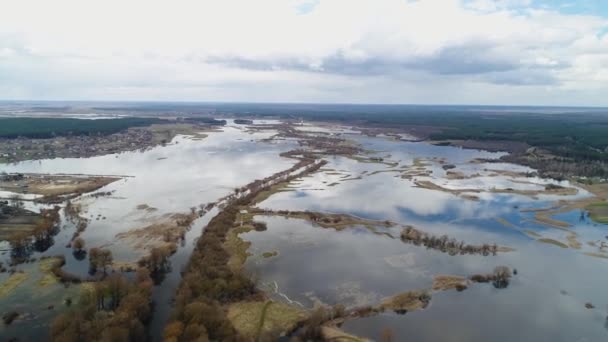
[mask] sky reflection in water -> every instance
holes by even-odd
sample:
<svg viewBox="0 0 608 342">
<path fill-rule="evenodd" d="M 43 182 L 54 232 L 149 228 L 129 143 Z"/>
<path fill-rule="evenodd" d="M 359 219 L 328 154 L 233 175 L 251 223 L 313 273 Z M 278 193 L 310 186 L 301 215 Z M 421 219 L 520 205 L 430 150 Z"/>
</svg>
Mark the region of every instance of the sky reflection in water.
<svg viewBox="0 0 608 342">
<path fill-rule="evenodd" d="M 268 223 L 268 231 L 243 234 L 243 238 L 252 242 L 248 269 L 267 283 L 276 282 L 280 292 L 308 307 L 318 300 L 328 304 L 342 302 L 349 305 L 372 304 L 384 297 L 405 291 L 431 287 L 433 274 L 467 275 L 491 272 L 496 265 L 507 265 L 519 271 L 507 289 L 498 290 L 487 284 L 477 284 L 462 292 L 451 291 L 435 294 L 431 304 L 427 309 L 403 315 L 388 313 L 347 322 L 343 327 L 346 331 L 377 340 L 383 328 L 391 327 L 397 340 L 434 341 L 480 341 L 484 340 L 513 341 L 598 341 L 608 339 L 608 331 L 605 327 L 608 294 L 605 290 L 608 268 L 606 260 L 583 255 L 580 251 L 537 242 L 521 231 L 528 229 L 565 243 L 568 232 L 530 222 L 534 213 L 523 213 L 518 209 L 546 207 L 558 198 L 576 198 L 589 195 L 583 189 L 575 196 L 564 197 L 541 195 L 536 198 L 520 195 L 481 193 L 479 201 L 466 200 L 453 194 L 419 188 L 396 172 L 371 173 L 380 170 L 395 169 L 414 163 L 415 158 L 436 159 L 426 168 L 434 171 L 428 179 L 449 188 L 494 188 L 539 189 L 551 181 L 534 178 L 522 179 L 539 185 L 513 183 L 511 177 L 484 177 L 462 180 L 447 180 L 437 158 L 444 158 L 466 174 L 489 172 L 484 169 L 529 172 L 529 168 L 503 163 L 468 163 L 475 158 L 498 158 L 501 154 L 416 143 L 393 142 L 386 139 L 364 137 L 355 139 L 387 160 L 399 162 L 399 166 L 363 163 L 340 157 L 331 158 L 326 170 L 290 184 L 290 191 L 277 193 L 258 207 L 278 210 L 307 210 L 349 214 L 371 219 L 388 220 L 411 225 L 437 235 L 443 234 L 472 243 L 494 243 L 515 248 L 515 252 L 486 257 L 478 256 L 454 256 L 403 243 L 399 239 L 375 234 L 362 227 L 338 232 L 313 226 L 306 221 L 276 217 L 256 217 Z M 590 250 L 585 241 L 602 240 L 608 233 L 607 227 L 580 220 L 580 211 L 559 214 L 556 218 L 571 223 L 585 251 Z M 264 259 L 258 255 L 270 251 L 279 251 L 279 257 Z M 516 227 L 511 229 L 497 220 L 502 217 Z M 585 309 L 585 302 L 594 303 L 596 310 Z M 399 237 L 399 228 L 387 230 L 395 237 Z"/>
</svg>

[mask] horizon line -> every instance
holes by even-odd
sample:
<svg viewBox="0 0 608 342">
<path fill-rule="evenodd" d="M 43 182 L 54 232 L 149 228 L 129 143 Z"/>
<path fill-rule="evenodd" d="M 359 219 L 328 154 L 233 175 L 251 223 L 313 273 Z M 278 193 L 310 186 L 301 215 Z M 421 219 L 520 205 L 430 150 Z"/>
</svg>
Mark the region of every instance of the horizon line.
<svg viewBox="0 0 608 342">
<path fill-rule="evenodd" d="M 32 102 L 55 103 L 123 103 L 144 104 L 148 103 L 155 104 L 243 104 L 276 105 L 321 105 L 368 106 L 413 106 L 430 107 L 434 106 L 439 107 L 502 107 L 547 108 L 600 109 L 608 109 L 608 105 L 604 106 L 598 105 L 533 105 L 519 104 L 515 105 L 501 104 L 442 104 L 420 103 L 377 103 L 371 102 L 367 103 L 363 102 L 318 102 L 274 101 L 220 101 L 198 100 L 61 100 L 11 99 L 0 99 L 0 103 L 25 103 Z"/>
</svg>

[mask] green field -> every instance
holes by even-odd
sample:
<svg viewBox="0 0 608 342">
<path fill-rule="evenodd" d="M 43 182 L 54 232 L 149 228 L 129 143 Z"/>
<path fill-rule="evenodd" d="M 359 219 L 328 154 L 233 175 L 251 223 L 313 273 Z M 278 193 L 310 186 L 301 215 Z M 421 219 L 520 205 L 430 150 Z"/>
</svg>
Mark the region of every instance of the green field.
<svg viewBox="0 0 608 342">
<path fill-rule="evenodd" d="M 590 218 L 597 223 L 608 224 L 608 202 L 598 202 L 590 205 L 586 208 L 588 210 Z"/>
</svg>

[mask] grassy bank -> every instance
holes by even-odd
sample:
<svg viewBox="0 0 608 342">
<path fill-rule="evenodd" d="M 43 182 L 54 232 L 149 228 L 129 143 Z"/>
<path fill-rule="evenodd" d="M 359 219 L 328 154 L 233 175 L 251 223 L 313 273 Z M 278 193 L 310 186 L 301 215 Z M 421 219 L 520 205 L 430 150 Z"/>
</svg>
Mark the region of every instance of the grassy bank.
<svg viewBox="0 0 608 342">
<path fill-rule="evenodd" d="M 593 221 L 604 224 L 608 224 L 608 202 L 602 201 L 604 202 L 598 202 L 590 204 L 586 209 L 588 210 L 589 216 Z"/>
<path fill-rule="evenodd" d="M 165 340 L 176 341 L 188 341 L 199 338 L 214 340 L 247 340 L 247 335 L 253 334 L 257 335 L 264 334 L 278 335 L 280 331 L 267 331 L 263 321 L 260 329 L 249 329 L 250 324 L 236 318 L 242 316 L 235 313 L 235 304 L 244 307 L 259 307 L 261 312 L 265 299 L 264 294 L 259 291 L 251 279 L 242 270 L 241 266 L 247 256 L 245 243 L 237 237 L 239 233 L 252 228 L 240 226 L 241 211 L 257 201 L 260 194 L 266 192 L 274 185 L 289 181 L 315 171 L 326 163 L 310 158 L 302 158 L 298 163 L 288 169 L 261 180 L 254 181 L 235 193 L 235 197 L 228 201 L 224 209 L 211 219 L 192 254 L 176 296 L 175 307 L 171 321 L 165 328 Z M 244 303 L 258 303 L 244 306 Z M 229 317 L 230 309 L 232 306 L 232 315 Z M 247 193 L 243 196 L 238 196 L 239 193 Z M 255 222 L 250 224 L 255 228 Z M 282 323 L 279 327 L 284 328 Z"/>
</svg>

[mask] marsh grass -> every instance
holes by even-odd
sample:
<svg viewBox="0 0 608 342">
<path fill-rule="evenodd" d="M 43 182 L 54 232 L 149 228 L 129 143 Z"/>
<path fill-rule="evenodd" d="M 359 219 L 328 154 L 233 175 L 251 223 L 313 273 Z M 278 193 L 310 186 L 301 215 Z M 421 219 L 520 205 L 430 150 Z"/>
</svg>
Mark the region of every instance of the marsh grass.
<svg viewBox="0 0 608 342">
<path fill-rule="evenodd" d="M 58 283 L 60 279 L 53 273 L 54 269 L 62 264 L 62 260 L 58 258 L 45 258 L 40 260 L 39 265 L 39 269 L 42 275 L 39 281 L 37 282 L 37 286 L 41 288 L 49 287 Z"/>
<path fill-rule="evenodd" d="M 568 245 L 556 240 L 548 238 L 543 238 L 536 240 L 543 243 L 554 245 L 563 248 L 568 248 Z"/>
<path fill-rule="evenodd" d="M 307 317 L 307 313 L 303 310 L 298 308 L 281 302 L 263 301 L 253 301 L 251 302 L 237 302 L 229 306 L 227 316 L 237 331 L 244 337 L 254 340 L 265 340 L 262 337 L 267 333 L 283 332 L 292 330 L 296 325 Z"/>
<path fill-rule="evenodd" d="M 589 213 L 589 217 L 594 221 L 598 223 L 604 224 L 608 224 L 608 202 L 604 201 L 602 202 L 598 202 L 590 204 L 586 209 L 587 209 Z"/>
<path fill-rule="evenodd" d="M 0 298 L 3 298 L 9 295 L 16 290 L 19 286 L 21 284 L 29 278 L 28 274 L 21 272 L 17 272 L 8 277 L 4 282 L 0 284 Z"/>
</svg>

